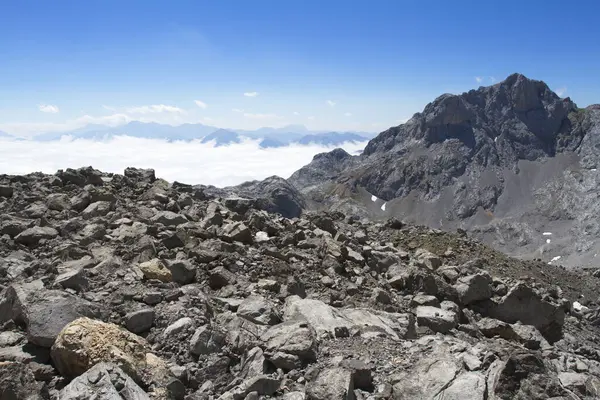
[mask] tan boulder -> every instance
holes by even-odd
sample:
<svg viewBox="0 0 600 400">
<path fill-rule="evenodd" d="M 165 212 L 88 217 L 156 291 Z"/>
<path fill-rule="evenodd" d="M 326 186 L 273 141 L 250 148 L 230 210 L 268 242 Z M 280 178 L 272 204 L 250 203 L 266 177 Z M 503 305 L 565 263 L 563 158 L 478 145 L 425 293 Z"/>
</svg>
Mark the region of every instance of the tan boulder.
<svg viewBox="0 0 600 400">
<path fill-rule="evenodd" d="M 159 280 L 163 282 L 172 282 L 172 274 L 170 270 L 163 264 L 161 260 L 155 258 L 151 260 L 139 264 L 139 268 L 143 274 L 146 279 L 155 279 Z"/>
<path fill-rule="evenodd" d="M 72 378 L 82 374 L 100 362 L 108 362 L 117 365 L 137 383 L 147 387 L 153 384 L 158 388 L 167 388 L 167 394 L 162 390 L 154 394 L 153 398 L 181 398 L 180 392 L 185 390 L 183 386 L 172 374 L 164 361 L 150 352 L 150 346 L 146 340 L 114 324 L 103 322 L 83 317 L 75 320 L 68 324 L 59 334 L 51 350 L 51 356 L 54 363 L 61 375 Z"/>
</svg>

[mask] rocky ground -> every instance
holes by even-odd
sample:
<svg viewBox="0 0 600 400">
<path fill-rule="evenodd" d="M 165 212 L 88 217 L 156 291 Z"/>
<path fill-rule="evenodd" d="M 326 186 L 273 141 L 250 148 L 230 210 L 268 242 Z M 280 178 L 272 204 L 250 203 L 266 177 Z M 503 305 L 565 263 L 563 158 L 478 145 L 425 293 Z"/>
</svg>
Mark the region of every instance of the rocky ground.
<svg viewBox="0 0 600 400">
<path fill-rule="evenodd" d="M 0 399 L 217 399 L 224 400 L 281 399 L 291 400 L 368 399 L 592 399 L 600 397 L 599 280 L 592 271 L 571 272 L 542 262 L 514 260 L 470 239 L 464 232 L 448 233 L 405 224 L 393 219 L 378 224 L 340 213 L 306 213 L 290 219 L 269 212 L 286 203 L 286 188 L 272 180 L 266 189 L 274 198 L 268 201 L 233 197 L 219 198 L 204 189 L 156 179 L 152 170 L 127 169 L 123 175 L 105 174 L 90 168 L 60 171 L 54 175 L 0 176 Z"/>
</svg>

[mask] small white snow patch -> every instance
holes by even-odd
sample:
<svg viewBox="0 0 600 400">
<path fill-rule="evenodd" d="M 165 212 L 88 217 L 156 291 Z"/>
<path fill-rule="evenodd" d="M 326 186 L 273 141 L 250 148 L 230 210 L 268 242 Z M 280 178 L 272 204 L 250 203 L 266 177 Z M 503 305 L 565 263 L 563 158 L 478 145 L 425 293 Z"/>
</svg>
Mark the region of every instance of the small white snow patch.
<svg viewBox="0 0 600 400">
<path fill-rule="evenodd" d="M 595 172 L 598 170 L 595 168 L 594 168 L 589 171 Z"/>
<path fill-rule="evenodd" d="M 258 242 L 264 242 L 269 240 L 269 237 L 267 233 L 263 231 L 258 231 L 255 235 L 255 241 Z"/>
<path fill-rule="evenodd" d="M 498 137 L 495 137 L 494 140 L 494 142 L 497 142 L 498 141 Z"/>
<path fill-rule="evenodd" d="M 547 239 L 546 242 L 548 244 L 552 243 L 551 242 L 551 239 Z"/>
<path fill-rule="evenodd" d="M 589 310 L 589 308 L 576 301 L 574 303 L 573 301 L 572 307 L 574 310 L 580 312 Z"/>
<path fill-rule="evenodd" d="M 371 201 L 374 202 L 378 200 L 378 198 L 374 195 L 371 196 Z"/>
<path fill-rule="evenodd" d="M 381 210 L 384 211 L 386 210 L 386 204 L 388 203 L 384 203 L 381 207 Z"/>
<path fill-rule="evenodd" d="M 543 232 L 543 234 L 541 235 L 546 236 L 550 236 L 553 234 L 550 232 Z"/>
<path fill-rule="evenodd" d="M 550 264 L 555 261 L 559 260 L 562 257 L 560 256 L 556 256 L 552 258 L 550 262 L 547 263 Z"/>
</svg>

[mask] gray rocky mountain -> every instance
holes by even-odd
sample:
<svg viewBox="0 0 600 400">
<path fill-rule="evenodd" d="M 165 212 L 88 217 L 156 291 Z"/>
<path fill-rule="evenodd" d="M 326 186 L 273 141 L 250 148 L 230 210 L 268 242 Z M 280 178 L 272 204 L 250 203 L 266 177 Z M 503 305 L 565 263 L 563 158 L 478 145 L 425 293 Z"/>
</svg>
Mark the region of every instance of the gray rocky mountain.
<svg viewBox="0 0 600 400">
<path fill-rule="evenodd" d="M 510 254 L 574 266 L 596 266 L 600 247 L 600 225 L 597 219 L 600 176 L 597 169 L 600 159 L 600 106 L 579 107 L 568 98 L 560 98 L 543 83 L 514 73 L 501 83 L 457 95 L 443 94 L 402 125 L 388 129 L 371 140 L 361 156 L 351 156 L 340 149 L 315 156 L 314 160 L 291 176 L 288 181 L 303 194 L 310 208 L 338 210 L 372 218 L 395 217 L 405 221 L 447 230 L 466 229 L 478 238 Z"/>
<path fill-rule="evenodd" d="M 489 399 L 591 399 L 600 398 L 600 325 L 599 278 L 593 273 L 572 271 L 537 261 L 523 261 L 506 256 L 464 235 L 404 224 L 395 218 L 376 223 L 339 212 L 303 212 L 298 192 L 284 179 L 275 178 L 221 191 L 157 179 L 153 170 L 126 169 L 123 175 L 103 173 L 90 167 L 58 171 L 54 176 L 37 173 L 21 176 L 0 175 L 0 399 L 129 399 L 244 400 Z M 322 168 L 335 176 L 339 162 L 351 166 L 353 158 L 339 151 L 315 158 Z M 252 199 L 230 194 L 243 189 Z"/>
<path fill-rule="evenodd" d="M 202 138 L 201 142 L 204 143 L 214 142 L 216 148 L 217 147 L 227 145 L 235 143 L 239 143 L 241 141 L 241 137 L 237 133 L 224 129 L 220 129 Z"/>
</svg>

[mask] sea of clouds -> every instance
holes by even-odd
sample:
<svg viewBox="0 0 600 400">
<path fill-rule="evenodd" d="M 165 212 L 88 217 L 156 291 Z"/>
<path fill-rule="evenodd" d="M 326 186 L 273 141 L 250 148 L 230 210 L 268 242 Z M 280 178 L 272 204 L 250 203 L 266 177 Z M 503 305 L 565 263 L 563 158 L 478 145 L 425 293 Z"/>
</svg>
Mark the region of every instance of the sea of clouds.
<svg viewBox="0 0 600 400">
<path fill-rule="evenodd" d="M 105 172 L 122 173 L 126 167 L 153 168 L 159 178 L 191 184 L 202 184 L 223 187 L 275 175 L 287 178 L 294 172 L 311 161 L 314 155 L 334 149 L 319 145 L 293 145 L 284 147 L 261 149 L 256 141 L 248 141 L 221 147 L 214 147 L 212 143 L 201 143 L 197 141 L 173 141 L 138 138 L 126 136 L 116 136 L 105 140 L 76 139 L 65 137 L 59 140 L 46 142 L 0 138 L 0 174 L 25 174 L 33 172 L 55 173 L 59 169 L 74 168 L 90 166 Z M 361 143 L 349 143 L 340 146 L 352 155 L 363 150 L 367 142 Z"/>
</svg>

